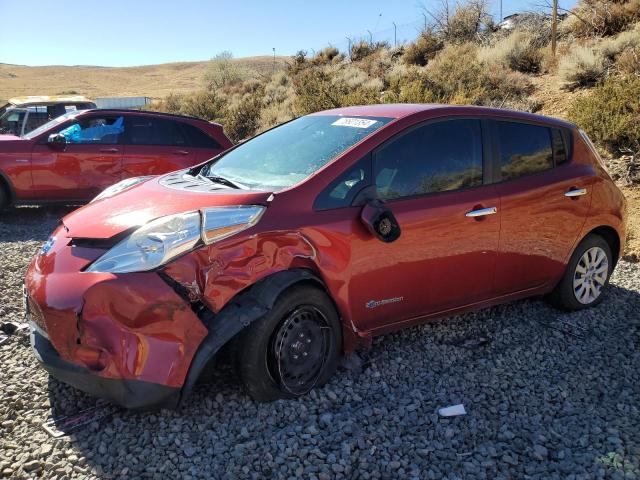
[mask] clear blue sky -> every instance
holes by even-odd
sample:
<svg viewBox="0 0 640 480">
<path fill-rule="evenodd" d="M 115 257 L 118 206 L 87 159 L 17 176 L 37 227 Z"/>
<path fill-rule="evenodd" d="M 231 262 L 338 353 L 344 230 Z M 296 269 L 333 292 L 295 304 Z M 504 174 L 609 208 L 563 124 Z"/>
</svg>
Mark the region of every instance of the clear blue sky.
<svg viewBox="0 0 640 480">
<path fill-rule="evenodd" d="M 393 40 L 392 22 L 396 21 L 398 42 L 413 38 L 423 22 L 422 7 L 436 9 L 441 0 L 328 0 L 314 1 L 216 0 L 145 0 L 69 1 L 0 0 L 0 62 L 29 65 L 86 65 L 125 66 L 208 59 L 220 51 L 229 50 L 237 57 L 272 54 L 274 46 L 278 55 L 290 55 L 301 49 L 311 51 L 332 44 L 342 49 L 347 45 L 346 37 L 367 38 L 371 30 L 374 40 Z M 538 9 L 546 0 L 503 0 L 503 15 L 525 10 Z M 495 19 L 499 16 L 499 0 L 490 0 Z M 566 8 L 573 6 L 577 0 L 560 0 L 560 6 Z"/>
</svg>

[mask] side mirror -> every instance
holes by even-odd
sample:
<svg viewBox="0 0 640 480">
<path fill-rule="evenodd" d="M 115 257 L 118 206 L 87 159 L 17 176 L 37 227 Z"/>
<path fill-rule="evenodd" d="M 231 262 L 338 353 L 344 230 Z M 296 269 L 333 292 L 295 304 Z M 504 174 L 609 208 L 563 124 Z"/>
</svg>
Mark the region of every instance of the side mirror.
<svg viewBox="0 0 640 480">
<path fill-rule="evenodd" d="M 47 140 L 47 144 L 52 148 L 58 150 L 64 150 L 66 146 L 67 142 L 65 136 L 59 133 L 57 134 L 50 134 Z"/>
<path fill-rule="evenodd" d="M 367 201 L 361 212 L 360 218 L 362 222 L 372 235 L 376 236 L 380 240 L 386 243 L 390 243 L 398 239 L 401 233 L 400 227 L 396 219 L 391 210 L 386 207 L 379 199 L 373 199 Z"/>
</svg>

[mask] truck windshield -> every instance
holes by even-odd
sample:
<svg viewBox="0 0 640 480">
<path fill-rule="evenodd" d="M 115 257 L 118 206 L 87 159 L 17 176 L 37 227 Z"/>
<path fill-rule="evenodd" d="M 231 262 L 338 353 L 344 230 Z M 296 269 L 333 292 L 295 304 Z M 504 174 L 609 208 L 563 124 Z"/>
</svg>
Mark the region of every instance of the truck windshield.
<svg viewBox="0 0 640 480">
<path fill-rule="evenodd" d="M 218 178 L 253 189 L 266 190 L 278 190 L 289 187 L 305 179 L 342 153 L 392 120 L 391 118 L 371 117 L 351 117 L 332 115 L 312 115 L 299 118 L 275 128 L 240 145 L 203 168 L 199 175 L 214 179 Z"/>
</svg>

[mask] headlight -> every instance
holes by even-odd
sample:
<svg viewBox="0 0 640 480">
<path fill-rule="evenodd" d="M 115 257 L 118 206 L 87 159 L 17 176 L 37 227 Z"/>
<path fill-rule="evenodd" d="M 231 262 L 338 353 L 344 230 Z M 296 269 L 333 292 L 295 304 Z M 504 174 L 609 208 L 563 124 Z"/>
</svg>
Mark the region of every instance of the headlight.
<svg viewBox="0 0 640 480">
<path fill-rule="evenodd" d="M 200 212 L 192 212 L 162 217 L 152 221 L 138 229 L 107 252 L 90 266 L 86 271 L 93 272 L 126 273 L 148 271 L 159 267 L 196 247 L 202 240 L 206 245 L 228 237 L 256 224 L 265 209 L 260 206 L 236 206 L 204 209 Z"/>
<path fill-rule="evenodd" d="M 127 189 L 137 184 L 145 181 L 152 176 L 143 176 L 141 177 L 134 177 L 123 180 L 115 184 L 108 187 L 95 197 L 90 203 L 102 199 L 110 197 Z"/>
</svg>

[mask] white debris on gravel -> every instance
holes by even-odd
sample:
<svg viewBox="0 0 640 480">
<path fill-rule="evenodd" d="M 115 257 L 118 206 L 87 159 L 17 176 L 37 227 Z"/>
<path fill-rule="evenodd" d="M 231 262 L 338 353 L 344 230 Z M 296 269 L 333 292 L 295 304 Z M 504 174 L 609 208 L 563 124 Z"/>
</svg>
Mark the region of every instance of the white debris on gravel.
<svg viewBox="0 0 640 480">
<path fill-rule="evenodd" d="M 258 405 L 247 397 L 230 369 L 223 367 L 199 386 L 181 411 L 159 411 L 141 414 L 118 411 L 112 416 L 83 426 L 60 439 L 51 438 L 41 427 L 48 418 L 73 414 L 95 405 L 97 400 L 51 379 L 37 364 L 25 335 L 12 335 L 0 348 L 0 476 L 15 478 L 318 478 L 408 478 L 423 479 L 458 478 L 619 479 L 640 477 L 640 265 L 620 262 L 605 301 L 597 308 L 569 314 L 556 311 L 540 299 L 528 300 L 445 319 L 379 338 L 369 351 L 361 352 L 363 371 L 341 369 L 328 385 L 300 399 Z M 21 208 L 0 216 L 0 322 L 22 321 L 21 284 L 28 261 L 55 226 L 64 209 Z M 466 415 L 441 420 L 436 410 L 453 399 L 474 407 Z M 583 328 L 579 337 L 549 326 L 563 322 Z"/>
</svg>

